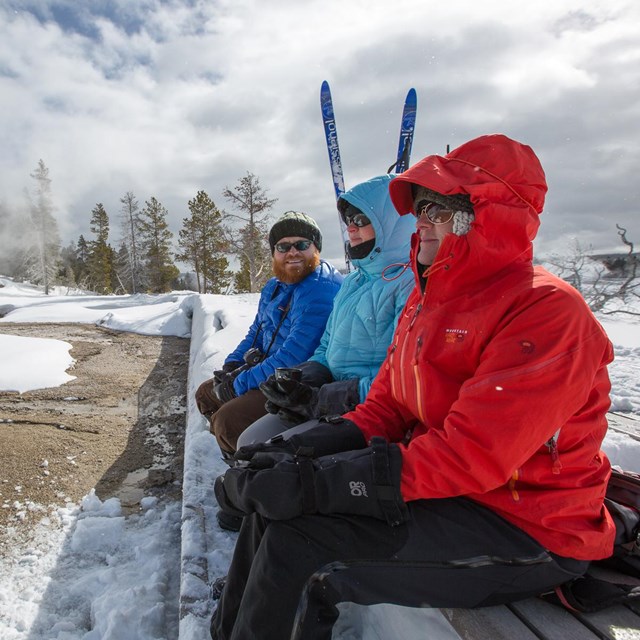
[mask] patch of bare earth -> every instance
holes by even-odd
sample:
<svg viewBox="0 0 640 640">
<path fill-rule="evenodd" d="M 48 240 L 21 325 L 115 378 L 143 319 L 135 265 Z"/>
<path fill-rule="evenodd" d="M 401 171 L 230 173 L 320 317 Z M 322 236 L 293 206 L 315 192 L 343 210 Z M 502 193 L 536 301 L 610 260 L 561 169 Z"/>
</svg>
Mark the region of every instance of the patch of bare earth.
<svg viewBox="0 0 640 640">
<path fill-rule="evenodd" d="M 75 364 L 68 371 L 75 379 L 59 387 L 20 393 L 0 392 L 0 555 L 16 545 L 28 544 L 31 526 L 66 502 L 77 502 L 93 488 L 102 500 L 116 495 L 128 511 L 136 511 L 144 495 L 157 495 L 165 499 L 180 499 L 186 406 L 189 341 L 183 338 L 146 336 L 109 331 L 90 325 L 60 324 L 3 324 L 0 329 L 3 334 L 57 339 L 70 343 Z"/>
</svg>

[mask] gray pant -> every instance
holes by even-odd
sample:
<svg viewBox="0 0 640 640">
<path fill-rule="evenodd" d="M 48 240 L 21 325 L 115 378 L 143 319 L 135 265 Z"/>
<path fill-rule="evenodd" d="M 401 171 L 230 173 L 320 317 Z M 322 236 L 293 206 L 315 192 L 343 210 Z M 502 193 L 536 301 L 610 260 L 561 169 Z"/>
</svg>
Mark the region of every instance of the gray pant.
<svg viewBox="0 0 640 640">
<path fill-rule="evenodd" d="M 285 439 L 291 435 L 302 432 L 314 427 L 318 424 L 318 420 L 314 419 L 291 428 L 287 428 L 286 424 L 282 422 L 278 416 L 274 414 L 267 413 L 267 414 L 258 419 L 245 429 L 239 436 L 237 440 L 237 448 L 248 445 L 266 441 L 281 433 L 286 432 Z"/>
</svg>

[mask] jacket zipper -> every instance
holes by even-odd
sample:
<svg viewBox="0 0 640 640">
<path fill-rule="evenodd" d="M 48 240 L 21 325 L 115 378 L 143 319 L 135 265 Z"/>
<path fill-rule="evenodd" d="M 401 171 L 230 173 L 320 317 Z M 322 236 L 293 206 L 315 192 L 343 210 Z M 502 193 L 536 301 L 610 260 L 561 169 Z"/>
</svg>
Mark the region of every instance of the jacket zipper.
<svg viewBox="0 0 640 640">
<path fill-rule="evenodd" d="M 408 385 L 407 376 L 405 365 L 405 357 L 408 345 L 407 342 L 407 336 L 411 331 L 422 308 L 422 302 L 419 302 L 414 310 L 413 315 L 405 333 L 400 355 L 400 370 L 399 375 L 401 387 L 410 388 Z"/>
<path fill-rule="evenodd" d="M 557 443 L 560 431 L 559 429 L 545 444 L 548 447 L 551 458 L 552 468 L 552 473 L 555 475 L 559 475 L 562 468 Z"/>
<path fill-rule="evenodd" d="M 423 341 L 422 335 L 420 335 L 417 340 L 416 347 L 413 360 L 412 361 L 414 376 L 415 391 L 418 414 L 420 421 L 425 425 L 426 421 L 423 403 L 423 397 L 421 391 L 420 376 L 418 364 L 418 358 L 422 347 Z"/>
<path fill-rule="evenodd" d="M 396 342 L 392 345 L 389 356 L 389 367 L 390 379 L 392 394 L 396 399 L 399 399 L 397 381 L 394 364 L 395 354 L 398 344 L 396 337 Z"/>
</svg>

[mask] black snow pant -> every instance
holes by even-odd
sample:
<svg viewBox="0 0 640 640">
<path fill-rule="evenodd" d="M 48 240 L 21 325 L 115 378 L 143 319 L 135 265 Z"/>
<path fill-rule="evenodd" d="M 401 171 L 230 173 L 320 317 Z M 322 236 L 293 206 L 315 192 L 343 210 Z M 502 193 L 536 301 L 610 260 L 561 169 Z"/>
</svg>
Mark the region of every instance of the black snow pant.
<svg viewBox="0 0 640 640">
<path fill-rule="evenodd" d="M 341 515 L 308 515 L 285 521 L 271 521 L 255 514 L 244 519 L 223 593 L 211 625 L 211 635 L 214 640 L 329 640 L 338 614 L 336 604 L 346 601 L 367 605 L 385 603 L 416 607 L 475 607 L 495 605 L 543 593 L 584 573 L 589 563 L 560 557 L 548 552 L 529 536 L 491 511 L 466 498 L 415 501 L 409 503 L 410 521 L 394 528 L 375 518 Z"/>
</svg>

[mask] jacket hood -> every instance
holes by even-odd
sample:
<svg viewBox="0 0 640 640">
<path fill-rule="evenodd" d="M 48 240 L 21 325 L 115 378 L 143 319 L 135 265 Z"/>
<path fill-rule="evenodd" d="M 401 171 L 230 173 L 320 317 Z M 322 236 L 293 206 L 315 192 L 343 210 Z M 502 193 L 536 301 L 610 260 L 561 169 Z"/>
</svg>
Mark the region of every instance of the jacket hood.
<svg viewBox="0 0 640 640">
<path fill-rule="evenodd" d="M 398 213 L 402 216 L 413 211 L 411 184 L 415 183 L 445 195 L 469 194 L 475 213 L 475 219 L 468 234 L 458 237 L 450 234 L 443 240 L 434 264 L 430 270 L 430 276 L 442 267 L 452 272 L 448 282 L 457 282 L 462 288 L 499 271 L 509 264 L 520 261 L 530 263 L 533 257 L 532 240 L 536 235 L 547 189 L 545 174 L 537 157 L 530 147 L 500 134 L 479 137 L 464 144 L 445 156 L 428 156 L 394 179 L 390 185 L 390 196 Z M 414 239 L 413 259 L 417 248 Z"/>
<path fill-rule="evenodd" d="M 360 269 L 372 276 L 379 276 L 387 266 L 394 263 L 405 264 L 409 258 L 411 235 L 415 228 L 415 221 L 412 216 L 398 216 L 391 199 L 389 192 L 389 187 L 394 175 L 383 175 L 371 179 L 357 185 L 343 194 L 341 198 L 349 202 L 366 214 L 372 222 L 376 235 L 374 248 L 368 255 L 360 259 L 355 259 L 351 262 Z"/>
</svg>

